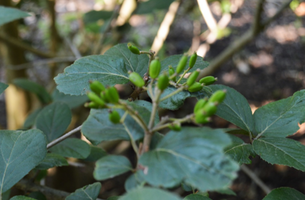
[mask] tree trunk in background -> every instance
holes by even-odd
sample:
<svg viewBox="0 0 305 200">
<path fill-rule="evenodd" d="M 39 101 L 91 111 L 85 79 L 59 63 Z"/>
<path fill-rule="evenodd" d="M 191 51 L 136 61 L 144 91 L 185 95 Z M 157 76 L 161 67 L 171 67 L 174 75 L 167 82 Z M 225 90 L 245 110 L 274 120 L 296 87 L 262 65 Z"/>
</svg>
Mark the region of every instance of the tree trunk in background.
<svg viewBox="0 0 305 200">
<path fill-rule="evenodd" d="M 9 86 L 5 91 L 6 104 L 7 118 L 7 129 L 14 130 L 19 128 L 22 126 L 25 119 L 30 108 L 30 102 L 29 95 L 24 91 L 20 89 L 13 85 L 12 86 L 12 81 L 17 78 L 27 78 L 26 69 L 14 70 L 7 68 L 6 71 L 6 79 Z M 3 61 L 6 67 L 11 65 L 15 65 L 22 64 L 26 62 L 25 55 L 23 50 L 5 42 L 6 41 L 0 41 L 0 49 Z M 11 22 L 0 27 L 0 31 L 5 34 L 15 38 L 18 40 L 19 36 L 16 22 Z M 11 4 L 10 0 L 1 0 L 0 5 L 9 7 Z"/>
</svg>

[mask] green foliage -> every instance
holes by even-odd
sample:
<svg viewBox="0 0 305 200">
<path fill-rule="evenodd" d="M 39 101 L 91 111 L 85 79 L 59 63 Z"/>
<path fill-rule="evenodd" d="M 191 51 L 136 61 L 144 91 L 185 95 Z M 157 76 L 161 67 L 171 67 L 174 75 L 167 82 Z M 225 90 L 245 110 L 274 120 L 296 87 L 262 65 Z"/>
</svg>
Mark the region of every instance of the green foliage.
<svg viewBox="0 0 305 200">
<path fill-rule="evenodd" d="M 199 194 L 191 194 L 187 196 L 182 200 L 211 200 L 211 199 L 205 196 L 203 196 Z"/>
<path fill-rule="evenodd" d="M 8 86 L 8 85 L 1 82 L 0 83 L 0 95 Z"/>
<path fill-rule="evenodd" d="M 182 199 L 175 195 L 160 189 L 154 188 L 142 187 L 144 188 L 138 188 L 131 191 L 126 194 L 119 199 L 122 200 L 141 200 L 145 199 L 154 200 L 180 200 Z"/>
<path fill-rule="evenodd" d="M 292 188 L 282 187 L 283 188 L 278 188 L 271 191 L 263 200 L 287 200 L 285 199 L 294 200 L 301 200 L 305 199 L 305 195 L 298 191 Z"/>
<path fill-rule="evenodd" d="M 68 164 L 67 160 L 62 156 L 57 154 L 51 153 L 47 153 L 45 158 L 40 162 L 38 166 L 36 166 L 36 169 L 43 170 L 45 170 L 53 167 L 60 166 L 67 166 Z"/>
<path fill-rule="evenodd" d="M 102 186 L 101 183 L 98 182 L 91 184 L 83 187 L 83 188 L 78 189 L 73 193 L 68 196 L 67 196 L 65 200 L 92 200 L 97 198 Z"/>
<path fill-rule="evenodd" d="M 8 23 L 17 19 L 23 18 L 29 16 L 29 14 L 25 12 L 18 9 L 10 8 L 8 7 L 0 6 L 0 26 L 2 26 L 4 24 Z"/>
</svg>

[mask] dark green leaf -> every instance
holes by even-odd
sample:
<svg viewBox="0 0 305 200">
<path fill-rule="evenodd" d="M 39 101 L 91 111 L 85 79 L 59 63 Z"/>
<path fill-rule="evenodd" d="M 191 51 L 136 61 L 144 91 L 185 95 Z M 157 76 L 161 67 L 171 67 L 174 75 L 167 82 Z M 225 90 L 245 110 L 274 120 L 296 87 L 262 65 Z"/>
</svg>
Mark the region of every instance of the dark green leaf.
<svg viewBox="0 0 305 200">
<path fill-rule="evenodd" d="M 87 100 L 88 102 L 88 97 L 86 95 L 80 96 L 75 96 L 67 95 L 58 91 L 59 90 L 55 89 L 52 94 L 53 100 L 55 102 L 61 102 L 65 103 L 72 109 L 84 104 Z"/>
<path fill-rule="evenodd" d="M 305 121 L 305 89 L 297 92 L 292 96 L 288 98 L 273 102 L 261 107 L 255 111 L 254 115 L 255 123 L 256 132 L 260 135 L 278 137 L 285 137 L 294 133 L 299 129 L 298 123 L 303 124 Z"/>
<path fill-rule="evenodd" d="M 137 188 L 129 192 L 121 197 L 120 200 L 181 200 L 181 198 L 177 196 L 176 195 L 160 189 L 156 188 L 151 188 L 146 187 L 142 188 Z"/>
<path fill-rule="evenodd" d="M 36 119 L 38 115 L 42 109 L 43 108 L 39 108 L 35 110 L 28 115 L 23 125 L 23 128 L 28 129 L 32 127 L 35 123 Z"/>
<path fill-rule="evenodd" d="M 305 146 L 300 143 L 300 142 L 290 139 L 286 138 L 274 137 L 268 137 L 264 138 L 261 138 L 253 141 L 253 148 L 254 150 L 261 158 L 269 163 L 274 164 L 278 164 L 290 166 L 302 171 L 305 171 L 305 156 L 304 158 L 305 150 Z"/>
<path fill-rule="evenodd" d="M 218 104 L 216 115 L 226 120 L 247 131 L 250 132 L 254 131 L 254 121 L 250 106 L 244 96 L 243 97 L 240 93 L 233 89 L 229 87 L 222 85 L 212 85 L 207 87 L 205 87 L 203 91 L 197 94 L 198 99 L 202 98 L 206 96 L 211 96 L 213 92 L 217 91 L 218 90 L 227 90 L 227 92 L 225 100 L 219 105 Z"/>
<path fill-rule="evenodd" d="M 1 82 L 0 83 L 0 95 L 8 86 L 8 85 Z M 0 8 L 1 10 L 1 6 Z M 0 13 L 0 15 L 1 15 L 1 14 Z"/>
<path fill-rule="evenodd" d="M 12 189 L 8 190 L 5 192 L 1 194 L 0 195 L 2 195 L 1 198 L 2 196 L 2 200 L 9 200 L 10 194 L 11 194 L 11 190 Z"/>
<path fill-rule="evenodd" d="M 106 199 L 108 200 L 119 200 L 120 196 L 113 196 L 108 198 Z"/>
<path fill-rule="evenodd" d="M 145 181 L 143 179 L 138 173 L 135 173 L 128 177 L 128 178 L 125 182 L 125 189 L 127 192 L 132 190 L 136 188 L 144 185 Z"/>
<path fill-rule="evenodd" d="M 73 138 L 68 138 L 49 149 L 52 152 L 60 155 L 66 157 L 71 157 L 76 158 L 83 159 L 88 157 L 90 153 L 90 145 L 84 141 L 79 139 Z"/>
<path fill-rule="evenodd" d="M 68 105 L 64 103 L 59 102 L 55 102 L 47 106 L 40 112 L 36 118 L 36 120 L 35 124 L 37 128 L 41 130 L 46 134 L 48 141 L 49 142 L 50 142 L 55 139 L 62 135 L 68 127 L 71 121 L 72 115 L 72 114 Z"/>
<path fill-rule="evenodd" d="M 65 200 L 95 200 L 98 196 L 101 189 L 101 183 L 98 182 L 91 184 L 83 187 L 83 188 L 78 189 L 73 193 L 68 196 L 67 196 Z"/>
<path fill-rule="evenodd" d="M 211 200 L 211 199 L 205 196 L 198 194 L 191 194 L 187 196 L 182 200 Z"/>
<path fill-rule="evenodd" d="M 115 177 L 128 171 L 132 170 L 132 168 L 131 164 L 127 158 L 123 156 L 115 155 L 109 155 L 100 159 L 96 162 L 96 166 L 94 172 L 94 178 L 97 180 L 103 180 Z"/>
<path fill-rule="evenodd" d="M 17 86 L 27 91 L 34 93 L 38 98 L 41 102 L 41 103 L 46 104 L 51 102 L 52 100 L 52 98 L 49 93 L 48 93 L 44 87 L 32 81 L 25 79 L 14 79 L 13 83 Z"/>
<path fill-rule="evenodd" d="M 180 132 L 171 131 L 164 137 L 154 150 L 149 151 L 141 156 L 139 162 L 144 167 L 144 171 L 140 171 L 145 181 L 154 186 L 171 187 L 178 185 L 183 181 L 187 184 L 202 191 L 221 189 L 229 185 L 236 176 L 236 172 L 238 169 L 238 164 L 233 161 L 229 157 L 224 155 L 223 149 L 231 143 L 230 139 L 226 134 L 219 130 L 215 130 L 204 127 L 201 128 L 183 127 Z"/>
<path fill-rule="evenodd" d="M 29 195 L 29 197 L 33 198 L 37 200 L 47 200 L 47 199 L 43 193 L 39 191 L 34 191 L 36 192 L 31 192 Z"/>
<path fill-rule="evenodd" d="M 18 9 L 8 7 L 0 6 L 0 26 L 1 26 L 6 23 L 13 21 L 17 19 L 23 18 L 31 15 L 25 12 Z"/>
<path fill-rule="evenodd" d="M 8 190 L 21 179 L 31 170 L 38 164 L 42 161 L 46 154 L 46 147 L 47 143 L 45 135 L 40 130 L 32 129 L 27 131 L 15 131 L 1 130 L 0 133 L 0 190 L 0 194 Z"/>
<path fill-rule="evenodd" d="M 298 191 L 292 188 L 284 187 L 280 188 L 277 188 L 271 191 L 263 200 L 303 200 L 305 199 L 305 195 Z"/>
<path fill-rule="evenodd" d="M 138 15 L 144 14 L 148 14 L 153 12 L 151 11 L 163 9 L 167 9 L 174 0 L 148 0 L 150 1 L 140 2 L 138 5 L 137 10 L 136 8 L 135 14 L 140 14 Z"/>
<path fill-rule="evenodd" d="M 93 10 L 91 11 L 90 11 L 84 14 L 83 19 L 84 23 L 87 24 L 91 23 L 96 22 L 99 20 L 105 20 L 109 19 L 112 15 L 113 11 L 102 11 L 104 10 L 98 11 Z"/>
<path fill-rule="evenodd" d="M 18 195 L 20 196 L 15 196 L 10 199 L 11 200 L 37 200 L 35 199 L 30 197 L 24 196 Z"/>
<path fill-rule="evenodd" d="M 230 157 L 240 164 L 251 164 L 251 159 L 250 161 L 249 156 L 253 156 L 254 157 L 256 155 L 255 152 L 254 152 L 251 144 L 244 143 L 244 141 L 237 137 L 232 135 L 229 135 L 232 141 L 232 144 L 226 148 L 225 149 L 225 154 L 229 155 Z"/>
<path fill-rule="evenodd" d="M 90 149 L 90 153 L 88 157 L 84 159 L 84 161 L 93 162 L 94 162 L 103 157 L 107 155 L 107 152 L 104 150 L 98 147 L 92 146 L 90 146 L 91 150 Z"/>
<path fill-rule="evenodd" d="M 60 155 L 52 153 L 48 153 L 46 156 L 38 166 L 36 166 L 36 169 L 43 170 L 45 170 L 53 167 L 60 166 L 67 166 L 68 164 L 67 160 L 63 157 Z"/>
<path fill-rule="evenodd" d="M 236 196 L 236 194 L 233 190 L 229 188 L 224 188 L 226 189 L 221 189 L 214 191 L 221 194 L 229 195 L 233 195 Z"/>
</svg>

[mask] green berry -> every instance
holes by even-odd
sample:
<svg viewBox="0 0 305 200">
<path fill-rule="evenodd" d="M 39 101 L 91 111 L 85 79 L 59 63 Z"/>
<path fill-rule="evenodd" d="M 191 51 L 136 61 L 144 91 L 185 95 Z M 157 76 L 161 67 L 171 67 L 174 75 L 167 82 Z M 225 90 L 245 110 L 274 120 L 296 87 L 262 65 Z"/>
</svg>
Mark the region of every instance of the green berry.
<svg viewBox="0 0 305 200">
<path fill-rule="evenodd" d="M 145 83 L 142 77 L 136 72 L 133 72 L 129 74 L 129 79 L 135 86 L 139 87 L 143 87 L 145 84 Z"/>
<path fill-rule="evenodd" d="M 112 123 L 116 124 L 120 123 L 120 118 L 121 120 L 120 114 L 115 110 L 113 110 L 109 112 L 109 119 Z"/>
<path fill-rule="evenodd" d="M 119 101 L 119 97 L 120 99 L 117 89 L 113 86 L 108 88 L 107 88 L 105 92 L 105 96 L 107 100 L 111 103 L 117 104 Z"/>
<path fill-rule="evenodd" d="M 190 87 L 189 85 L 188 90 L 190 92 L 196 92 L 200 91 L 203 87 L 199 82 L 197 82 L 193 83 Z"/>
<path fill-rule="evenodd" d="M 176 131 L 180 131 L 181 129 L 181 124 L 179 123 L 173 123 L 169 125 L 168 128 L 170 128 L 172 130 Z"/>
<path fill-rule="evenodd" d="M 158 77 L 158 81 L 157 84 L 158 88 L 162 91 L 166 89 L 168 87 L 169 83 L 169 78 L 167 74 L 164 73 L 162 74 Z"/>
<path fill-rule="evenodd" d="M 90 92 L 88 93 L 87 94 L 88 98 L 93 102 L 98 105 L 102 107 L 106 106 L 105 105 L 105 102 L 96 94 L 94 92 Z"/>
<path fill-rule="evenodd" d="M 154 59 L 156 60 L 151 61 L 149 69 L 149 76 L 154 79 L 158 77 L 159 74 L 161 69 L 161 65 L 159 60 L 158 59 Z"/>
<path fill-rule="evenodd" d="M 199 82 L 207 86 L 207 85 L 211 85 L 212 84 L 216 81 L 217 81 L 217 78 L 216 78 L 212 76 L 207 76 L 199 80 Z"/>
<path fill-rule="evenodd" d="M 207 104 L 208 100 L 209 99 L 206 98 L 198 100 L 194 108 L 194 113 L 195 113 L 200 109 L 202 108 Z"/>
<path fill-rule="evenodd" d="M 195 51 L 191 56 L 189 62 L 189 68 L 191 69 L 195 64 L 197 59 L 197 55 Z"/>
<path fill-rule="evenodd" d="M 184 69 L 187 63 L 188 57 L 185 55 L 183 55 L 180 60 L 177 66 L 176 71 L 177 74 L 181 73 Z"/>
<path fill-rule="evenodd" d="M 215 114 L 217 110 L 217 108 L 216 104 L 212 102 L 209 102 L 201 109 L 205 112 L 206 116 L 211 116 Z"/>
<path fill-rule="evenodd" d="M 190 76 L 188 77 L 187 81 L 187 85 L 190 86 L 194 84 L 196 80 L 199 75 L 199 71 L 197 70 L 193 72 L 192 72 Z"/>
<path fill-rule="evenodd" d="M 175 74 L 175 71 L 172 66 L 169 66 L 168 69 L 169 76 L 173 76 L 171 75 Z M 176 77 L 173 77 L 172 79 L 175 83 L 176 81 Z"/>
<path fill-rule="evenodd" d="M 97 81 L 94 81 L 90 83 L 90 87 L 91 91 L 92 91 L 99 95 L 102 91 L 105 91 L 105 89 L 104 85 L 100 82 L 96 80 Z"/>
<path fill-rule="evenodd" d="M 87 102 L 87 104 L 86 102 L 84 106 L 90 108 L 95 108 L 96 109 L 100 107 L 99 105 L 94 102 Z"/>
<path fill-rule="evenodd" d="M 206 114 L 203 109 L 198 110 L 195 114 L 195 122 L 199 124 L 204 124 L 209 122 L 210 120 L 210 119 Z"/>
<path fill-rule="evenodd" d="M 209 98 L 209 102 L 218 103 L 218 104 L 223 102 L 226 96 L 226 90 L 217 90 L 217 91 L 213 93 L 211 97 Z"/>
<path fill-rule="evenodd" d="M 137 54 L 139 55 L 140 53 L 139 49 L 135 46 L 130 43 L 127 44 L 128 48 L 132 53 Z"/>
</svg>

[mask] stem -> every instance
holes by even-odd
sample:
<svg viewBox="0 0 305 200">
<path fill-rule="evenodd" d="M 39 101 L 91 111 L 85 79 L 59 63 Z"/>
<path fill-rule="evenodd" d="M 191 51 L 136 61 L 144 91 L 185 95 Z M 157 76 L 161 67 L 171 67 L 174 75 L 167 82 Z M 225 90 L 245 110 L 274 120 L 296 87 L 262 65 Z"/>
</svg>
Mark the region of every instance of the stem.
<svg viewBox="0 0 305 200">
<path fill-rule="evenodd" d="M 149 125 L 148 127 L 152 135 L 153 132 L 151 131 L 153 127 L 154 123 L 155 116 L 157 111 L 160 97 L 162 92 L 158 89 L 156 91 L 155 98 L 153 100 L 153 105 L 151 114 L 150 118 Z"/>
<path fill-rule="evenodd" d="M 185 75 L 191 68 L 189 67 L 188 69 L 184 71 L 184 72 L 176 83 L 177 84 L 180 82 Z"/>
<path fill-rule="evenodd" d="M 160 102 L 165 100 L 169 98 L 182 91 L 182 89 L 183 91 L 185 87 L 183 86 L 182 86 L 176 90 L 175 91 L 160 99 Z"/>
<path fill-rule="evenodd" d="M 179 119 L 169 118 L 168 120 L 174 121 L 180 123 L 187 122 L 195 115 L 193 114 L 189 114 L 191 115 L 187 115 L 186 117 Z M 155 128 L 151 131 L 154 132 L 155 132 L 163 129 L 168 127 L 168 126 L 172 124 L 173 123 L 165 123 L 167 124 L 162 124 L 155 126 Z"/>
<path fill-rule="evenodd" d="M 52 147 L 62 141 L 66 139 L 67 138 L 80 130 L 81 130 L 82 125 L 81 125 L 76 128 L 67 133 L 59 138 L 56 139 L 51 142 L 47 145 L 47 149 L 51 148 Z"/>
<path fill-rule="evenodd" d="M 139 159 L 140 155 L 139 157 L 139 151 L 138 147 L 135 142 L 134 138 L 133 138 L 131 133 L 130 132 L 128 128 L 125 124 L 124 122 L 123 125 L 125 128 L 130 138 L 130 140 L 132 147 L 135 152 L 138 159 Z"/>
</svg>

